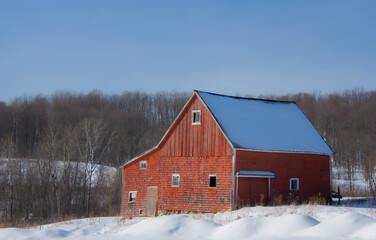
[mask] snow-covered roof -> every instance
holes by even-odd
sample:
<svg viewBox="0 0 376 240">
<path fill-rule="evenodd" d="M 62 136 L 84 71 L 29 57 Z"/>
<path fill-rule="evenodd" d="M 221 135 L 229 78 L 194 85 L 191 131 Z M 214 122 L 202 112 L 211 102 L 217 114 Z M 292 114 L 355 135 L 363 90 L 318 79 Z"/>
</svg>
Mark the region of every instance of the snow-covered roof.
<svg viewBox="0 0 376 240">
<path fill-rule="evenodd" d="M 232 144 L 234 148 L 243 149 L 267 151 L 298 152 L 333 155 L 333 152 L 295 102 L 285 101 L 276 101 L 247 98 L 234 97 L 199 91 L 196 91 L 199 96 L 208 108 Z"/>
</svg>

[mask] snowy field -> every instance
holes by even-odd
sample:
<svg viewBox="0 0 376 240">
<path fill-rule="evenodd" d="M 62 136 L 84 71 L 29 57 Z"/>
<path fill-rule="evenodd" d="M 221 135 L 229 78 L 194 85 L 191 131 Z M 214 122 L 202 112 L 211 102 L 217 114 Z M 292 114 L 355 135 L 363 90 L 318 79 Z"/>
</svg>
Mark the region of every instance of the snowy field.
<svg viewBox="0 0 376 240">
<path fill-rule="evenodd" d="M 349 181 L 345 169 L 340 167 L 336 167 L 332 169 L 332 174 L 333 184 L 334 190 L 337 190 L 336 186 L 339 186 L 341 190 L 349 191 Z M 352 181 L 353 187 L 355 191 L 363 191 L 367 192 L 371 190 L 369 184 L 365 178 L 362 170 L 360 169 L 355 169 L 354 171 L 354 175 Z M 376 174 L 376 168 L 375 170 L 375 176 Z"/>
<path fill-rule="evenodd" d="M 32 168 L 36 168 L 39 163 L 43 164 L 45 160 L 27 159 L 12 159 L 0 158 L 0 173 L 3 171 L 7 171 L 7 163 L 12 161 L 17 164 L 17 162 L 22 171 Z M 82 162 L 73 162 L 54 161 L 54 169 L 58 177 L 58 180 L 60 180 L 62 172 L 63 172 L 64 168 L 70 167 L 74 169 L 77 163 L 79 171 L 85 171 L 86 168 L 88 172 L 91 168 L 91 164 L 86 164 Z M 108 166 L 100 165 L 98 164 L 95 168 L 92 175 L 92 185 L 94 186 L 97 182 L 98 178 L 100 174 L 108 178 L 110 178 L 116 174 L 116 169 L 118 168 Z"/>
<path fill-rule="evenodd" d="M 233 240 L 240 239 L 289 239 L 293 240 L 298 239 L 376 239 L 376 208 L 365 205 L 355 207 L 337 206 L 319 206 L 306 205 L 302 206 L 260 207 L 250 207 L 231 212 L 211 214 L 173 215 L 150 218 L 135 218 L 123 221 L 116 217 L 82 219 L 40 226 L 28 229 L 5 228 L 0 230 L 0 239 L 88 239 L 92 240 L 99 239 L 135 239 L 140 240 L 151 239 L 155 240 L 164 239 L 229 239 Z"/>
</svg>

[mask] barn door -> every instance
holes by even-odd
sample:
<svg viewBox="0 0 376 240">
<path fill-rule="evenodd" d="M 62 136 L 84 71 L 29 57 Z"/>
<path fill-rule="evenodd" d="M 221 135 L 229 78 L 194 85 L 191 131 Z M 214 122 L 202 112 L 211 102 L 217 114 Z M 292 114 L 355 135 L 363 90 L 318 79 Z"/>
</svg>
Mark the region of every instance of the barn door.
<svg viewBox="0 0 376 240">
<path fill-rule="evenodd" d="M 146 202 L 146 216 L 153 217 L 151 216 L 156 216 L 157 212 L 157 206 L 158 194 L 158 190 L 157 186 L 150 186 L 152 187 L 147 187 Z"/>
<path fill-rule="evenodd" d="M 263 204 L 266 204 L 268 200 L 268 179 L 266 178 L 249 178 L 245 177 L 243 178 L 239 178 L 238 187 L 239 192 L 238 193 L 238 205 L 239 207 L 246 206 L 251 206 Z"/>
</svg>

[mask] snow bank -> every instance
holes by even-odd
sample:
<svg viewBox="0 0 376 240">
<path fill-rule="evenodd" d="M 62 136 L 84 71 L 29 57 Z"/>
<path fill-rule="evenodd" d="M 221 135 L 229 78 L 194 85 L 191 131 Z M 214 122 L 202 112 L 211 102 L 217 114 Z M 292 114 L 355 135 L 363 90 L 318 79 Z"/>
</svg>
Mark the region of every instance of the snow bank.
<svg viewBox="0 0 376 240">
<path fill-rule="evenodd" d="M 349 238 L 353 239 L 354 236 L 361 237 L 361 236 L 365 239 L 376 239 L 369 236 L 376 236 L 376 220 L 367 216 L 357 213 L 353 213 L 349 212 L 323 222 L 303 232 L 300 236 L 308 236 L 314 238 L 336 239 L 339 238 Z M 373 225 L 373 228 L 368 228 L 364 229 L 364 227 L 369 227 Z"/>
<path fill-rule="evenodd" d="M 185 215 L 174 215 L 170 216 L 165 216 L 154 218 L 148 218 L 136 224 L 131 225 L 118 232 L 116 236 L 125 238 L 126 239 L 155 239 L 153 240 L 162 239 L 205 239 L 212 234 L 215 229 L 221 226 L 221 225 L 209 220 L 196 220 L 189 216 Z"/>
<path fill-rule="evenodd" d="M 294 234 L 308 228 L 314 226 L 320 222 L 308 216 L 296 215 L 285 215 L 287 216 L 273 217 L 266 217 L 260 216 L 254 217 L 250 217 L 238 220 L 222 226 L 217 229 L 212 236 L 212 239 L 260 239 L 267 238 L 290 237 Z"/>
<path fill-rule="evenodd" d="M 135 218 L 130 220 L 122 221 L 117 218 L 94 218 L 77 220 L 46 225 L 30 229 L 18 229 L 12 228 L 0 229 L 0 239 L 88 239 L 92 240 L 101 239 L 136 239 L 141 240 L 178 239 L 229 239 L 233 240 L 238 239 L 289 239 L 293 240 L 304 239 L 376 239 L 376 209 L 353 208 L 326 206 L 290 206 L 283 207 L 265 207 L 245 208 L 238 211 L 214 214 L 190 215 L 174 215 L 151 218 Z M 318 218 L 298 213 L 309 211 L 314 216 L 319 216 Z M 364 214 L 363 210 L 368 210 L 368 215 Z"/>
<path fill-rule="evenodd" d="M 376 210 L 375 205 L 371 207 L 356 205 L 358 207 L 340 206 L 334 206 L 312 205 L 301 205 L 297 206 L 289 206 L 267 207 L 246 207 L 235 211 L 213 214 L 202 214 L 192 215 L 197 219 L 210 219 L 216 222 L 223 224 L 234 221 L 238 219 L 250 217 L 260 216 L 269 217 L 275 217 L 287 215 L 302 215 L 309 216 L 321 222 L 334 218 L 345 213 L 352 212 L 356 212 L 372 218 L 376 218 Z"/>
</svg>

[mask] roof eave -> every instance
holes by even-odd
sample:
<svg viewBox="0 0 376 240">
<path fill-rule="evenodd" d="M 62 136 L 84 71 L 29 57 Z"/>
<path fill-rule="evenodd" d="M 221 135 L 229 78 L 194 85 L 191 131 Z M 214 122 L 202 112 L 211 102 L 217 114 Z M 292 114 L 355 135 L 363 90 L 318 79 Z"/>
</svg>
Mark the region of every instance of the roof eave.
<svg viewBox="0 0 376 240">
<path fill-rule="evenodd" d="M 176 124 L 178 120 L 189 104 L 192 100 L 195 95 L 198 96 L 198 95 L 195 91 L 188 100 L 173 122 L 162 137 L 158 144 L 154 147 L 142 153 L 131 159 L 121 166 L 118 168 L 122 168 L 127 165 L 146 155 L 156 149 L 160 147 L 171 131 Z"/>
<path fill-rule="evenodd" d="M 299 106 L 299 105 L 295 103 L 295 104 L 297 107 L 302 113 L 309 123 L 311 124 L 313 128 L 321 138 L 327 146 L 331 152 L 331 154 L 324 154 L 327 155 L 333 156 L 335 154 L 335 150 L 334 152 L 333 150 L 326 141 L 321 135 L 314 125 L 313 124 L 302 110 Z"/>
<path fill-rule="evenodd" d="M 158 148 L 158 146 L 154 146 L 156 147 L 151 148 L 144 152 L 131 159 L 124 164 L 119 167 L 120 168 L 122 168 L 131 163 L 141 158 L 142 157 L 143 157 L 148 154 L 150 154 L 150 153 Z"/>
<path fill-rule="evenodd" d="M 192 100 L 195 95 L 195 91 L 188 100 L 182 109 L 177 116 L 173 122 L 167 130 L 157 145 L 159 147 L 163 142 L 170 132 L 177 122 L 180 117 L 187 107 Z"/>
<path fill-rule="evenodd" d="M 323 155 L 333 156 L 334 154 L 334 152 L 330 153 L 325 153 L 309 151 L 297 151 L 279 150 L 267 150 L 255 149 L 239 148 L 235 148 L 236 150 L 245 151 L 263 152 L 278 153 L 288 153 L 305 154 Z"/>
</svg>

